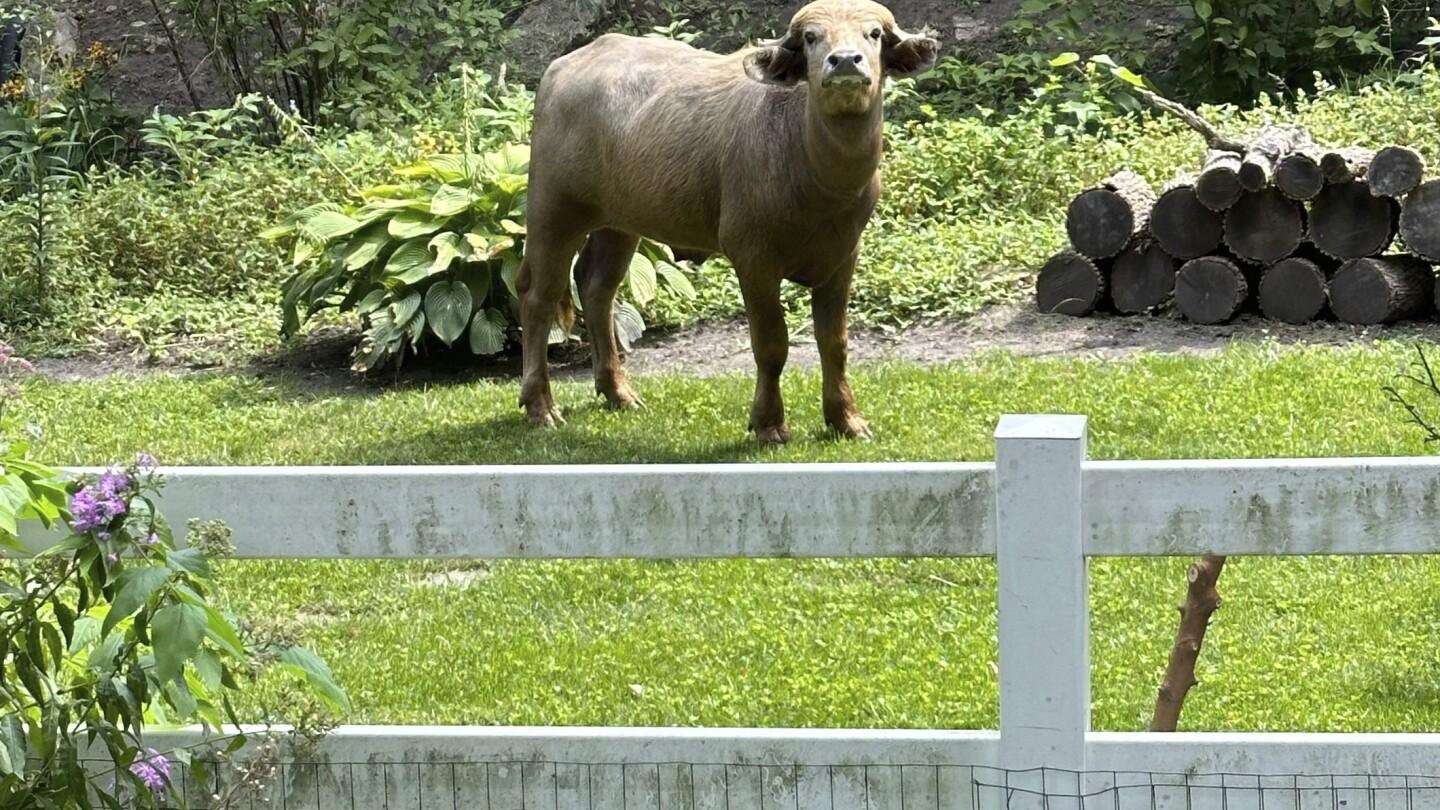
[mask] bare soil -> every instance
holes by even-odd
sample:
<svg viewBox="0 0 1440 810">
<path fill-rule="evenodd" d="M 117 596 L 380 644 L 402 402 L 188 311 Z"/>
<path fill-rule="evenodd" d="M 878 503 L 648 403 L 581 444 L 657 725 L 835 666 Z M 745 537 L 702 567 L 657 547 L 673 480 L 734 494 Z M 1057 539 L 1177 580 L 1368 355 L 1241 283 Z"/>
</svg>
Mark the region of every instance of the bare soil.
<svg viewBox="0 0 1440 810">
<path fill-rule="evenodd" d="M 851 359 L 856 365 L 898 361 L 937 365 L 961 362 L 996 350 L 1028 357 L 1122 358 L 1142 353 L 1204 355 L 1216 353 L 1231 343 L 1269 340 L 1288 345 L 1350 345 L 1385 339 L 1440 339 L 1440 322 L 1415 322 L 1383 327 L 1357 327 L 1330 321 L 1293 326 L 1246 315 L 1225 326 L 1201 326 L 1167 315 L 1121 317 L 1101 315 L 1085 318 L 1043 315 L 1026 306 L 1015 304 L 992 307 L 968 320 L 933 322 L 894 332 L 858 329 L 851 334 Z M 318 393 L 487 379 L 510 380 L 519 376 L 519 352 L 480 362 L 460 352 L 392 373 L 362 378 L 347 369 L 356 336 L 353 332 L 334 330 L 313 334 L 300 346 L 229 369 L 262 377 L 284 377 Z M 708 323 L 683 330 L 646 335 L 630 352 L 625 363 L 635 374 L 684 374 L 705 376 L 752 372 L 753 366 L 744 322 Z M 117 375 L 159 374 L 184 375 L 210 372 L 213 367 L 145 362 L 137 355 L 111 352 L 63 358 L 39 358 L 35 362 L 40 374 L 56 380 L 91 380 Z M 573 344 L 552 349 L 553 374 L 559 379 L 581 379 L 589 374 L 588 346 Z M 789 368 L 818 369 L 818 354 L 810 334 L 793 334 Z"/>
</svg>

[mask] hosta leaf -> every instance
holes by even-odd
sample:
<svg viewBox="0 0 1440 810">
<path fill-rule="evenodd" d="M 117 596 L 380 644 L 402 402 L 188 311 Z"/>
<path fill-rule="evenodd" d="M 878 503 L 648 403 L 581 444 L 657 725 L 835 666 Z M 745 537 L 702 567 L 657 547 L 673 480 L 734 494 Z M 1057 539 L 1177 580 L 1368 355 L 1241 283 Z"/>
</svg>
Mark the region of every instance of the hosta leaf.
<svg viewBox="0 0 1440 810">
<path fill-rule="evenodd" d="M 392 306 L 394 313 L 394 325 L 403 330 L 409 325 L 411 320 L 420 310 L 423 298 L 418 290 L 410 292 L 396 301 Z"/>
<path fill-rule="evenodd" d="M 296 239 L 292 251 L 292 266 L 299 267 L 319 253 L 322 246 L 302 234 Z"/>
<path fill-rule="evenodd" d="M 440 340 L 449 346 L 463 333 L 470 318 L 473 306 L 473 300 L 470 290 L 465 284 L 458 281 L 446 281 L 442 280 L 432 285 L 426 293 L 424 305 L 426 315 L 431 329 Z"/>
<path fill-rule="evenodd" d="M 443 227 L 447 219 L 442 217 L 438 218 L 426 213 L 416 211 L 404 210 L 388 221 L 388 231 L 391 236 L 401 240 L 431 234 Z"/>
<path fill-rule="evenodd" d="M 469 342 L 472 353 L 479 355 L 490 355 L 498 353 L 504 349 L 505 341 L 505 318 L 500 312 L 492 309 L 481 312 L 476 312 L 470 326 Z"/>
<path fill-rule="evenodd" d="M 362 227 L 363 223 L 342 213 L 326 211 L 317 214 L 302 222 L 302 227 L 313 239 L 323 242 L 328 242 L 352 233 Z"/>
<path fill-rule="evenodd" d="M 499 224 L 503 231 L 509 234 L 516 235 L 524 235 L 528 232 L 525 226 L 510 219 L 502 219 Z"/>
<path fill-rule="evenodd" d="M 669 263 L 661 263 L 656 266 L 658 271 L 669 287 L 685 299 L 693 299 L 697 296 L 697 292 L 689 278 L 680 267 Z"/>
<path fill-rule="evenodd" d="M 362 315 L 367 314 L 379 308 L 384 302 L 390 291 L 382 287 L 379 287 L 372 290 L 359 301 L 356 305 L 356 310 Z"/>
<path fill-rule="evenodd" d="M 638 306 L 645 306 L 654 300 L 657 290 L 656 268 L 653 262 L 638 251 L 631 258 L 628 274 L 628 281 L 631 297 Z"/>
<path fill-rule="evenodd" d="M 620 341 L 622 348 L 628 351 L 635 340 L 642 336 L 645 330 L 645 324 L 641 313 L 629 302 L 618 302 L 615 311 L 615 327 L 616 337 Z"/>
<path fill-rule="evenodd" d="M 516 282 L 521 265 L 521 258 L 508 253 L 504 258 L 501 270 L 501 277 L 512 299 L 518 300 L 519 296 L 516 286 Z"/>
<path fill-rule="evenodd" d="M 432 262 L 432 258 L 425 237 L 409 239 L 392 253 L 385 266 L 385 274 L 387 283 L 394 286 L 415 284 L 427 276 Z"/>
<path fill-rule="evenodd" d="M 454 276 L 467 286 L 471 293 L 473 305 L 477 307 L 482 305 L 490 291 L 492 282 L 493 266 L 486 264 L 467 264 L 458 265 L 454 271 Z"/>
<path fill-rule="evenodd" d="M 344 265 L 347 270 L 355 271 L 361 269 L 377 259 L 385 247 L 390 243 L 391 239 L 385 226 L 378 223 L 367 228 L 347 243 L 344 259 Z"/>
<path fill-rule="evenodd" d="M 498 175 L 516 175 L 523 176 L 527 174 L 530 157 L 530 149 L 528 145 L 522 144 L 509 144 L 486 155 L 484 161 L 486 166 Z"/>
<path fill-rule="evenodd" d="M 456 259 L 468 259 L 472 254 L 471 245 L 459 234 L 452 231 L 445 231 L 434 236 L 429 243 L 429 247 L 435 251 L 435 258 L 430 270 L 432 274 L 446 271 Z"/>
<path fill-rule="evenodd" d="M 445 217 L 452 216 L 468 208 L 475 199 L 474 195 L 466 188 L 446 184 L 441 186 L 432 197 L 430 205 L 430 213 L 436 216 Z"/>
</svg>

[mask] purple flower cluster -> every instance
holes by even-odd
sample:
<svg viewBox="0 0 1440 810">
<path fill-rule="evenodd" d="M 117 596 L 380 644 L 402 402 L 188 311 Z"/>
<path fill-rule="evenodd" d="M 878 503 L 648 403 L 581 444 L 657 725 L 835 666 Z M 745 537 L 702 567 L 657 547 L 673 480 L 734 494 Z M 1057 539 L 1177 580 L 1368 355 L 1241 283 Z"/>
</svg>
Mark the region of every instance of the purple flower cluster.
<svg viewBox="0 0 1440 810">
<path fill-rule="evenodd" d="M 146 749 L 148 756 L 140 758 L 131 764 L 130 770 L 145 786 L 158 802 L 164 801 L 165 793 L 169 783 L 170 775 L 170 766 L 165 756 L 154 749 Z"/>
<path fill-rule="evenodd" d="M 127 510 L 126 498 L 133 482 L 129 475 L 113 470 L 109 470 L 102 474 L 96 484 L 83 486 L 71 499 L 71 527 L 78 532 L 87 533 L 101 529 L 109 524 L 115 517 L 125 514 Z"/>
</svg>

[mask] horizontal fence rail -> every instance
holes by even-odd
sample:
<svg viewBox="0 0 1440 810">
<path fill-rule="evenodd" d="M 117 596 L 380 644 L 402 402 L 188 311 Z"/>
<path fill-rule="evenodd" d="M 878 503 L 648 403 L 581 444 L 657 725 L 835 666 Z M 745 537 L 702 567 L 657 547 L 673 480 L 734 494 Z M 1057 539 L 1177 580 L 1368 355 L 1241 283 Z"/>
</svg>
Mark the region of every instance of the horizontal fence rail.
<svg viewBox="0 0 1440 810">
<path fill-rule="evenodd" d="M 1088 558 L 1110 556 L 1431 554 L 1440 551 L 1440 458 L 1094 461 L 1086 459 L 1086 420 L 1077 416 L 1005 416 L 997 427 L 995 463 L 167 468 L 159 507 L 177 528 L 190 518 L 221 519 L 232 528 L 238 556 L 252 558 L 552 558 L 995 557 L 998 565 L 1000 727 L 999 731 L 436 727 L 343 726 L 309 749 L 288 752 L 275 808 L 654 808 L 960 808 L 970 810 L 1440 810 L 1440 734 L 1103 734 L 1091 731 Z M 198 730 L 155 736 L 176 745 L 201 741 Z M 33 530 L 24 539 L 38 548 L 59 535 Z"/>
</svg>

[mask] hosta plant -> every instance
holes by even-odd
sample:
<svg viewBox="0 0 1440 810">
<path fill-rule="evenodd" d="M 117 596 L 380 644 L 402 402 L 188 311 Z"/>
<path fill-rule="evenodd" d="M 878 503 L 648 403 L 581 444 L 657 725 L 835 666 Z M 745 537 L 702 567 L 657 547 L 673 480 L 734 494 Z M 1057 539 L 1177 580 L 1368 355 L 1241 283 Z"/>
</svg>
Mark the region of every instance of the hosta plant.
<svg viewBox="0 0 1440 810">
<path fill-rule="evenodd" d="M 305 207 L 263 234 L 264 238 L 288 241 L 295 272 L 282 285 L 283 335 L 294 335 L 308 318 L 329 307 L 359 314 L 364 333 L 353 362 L 359 372 L 381 368 L 435 340 L 446 346 L 462 345 L 478 356 L 502 352 L 518 327 L 516 283 L 526 231 L 524 219 L 529 147 L 512 143 L 487 154 L 436 154 L 397 171 L 396 182 L 365 189 L 358 200 L 344 204 L 324 203 Z M 616 312 L 617 332 L 626 345 L 645 330 L 641 309 L 655 299 L 662 281 L 679 296 L 693 297 L 696 291 L 667 247 L 645 240 L 630 265 L 625 292 Z M 549 336 L 552 343 L 568 339 L 572 324 L 559 316 Z M 579 311 L 579 297 L 572 292 L 569 303 Z"/>
</svg>

